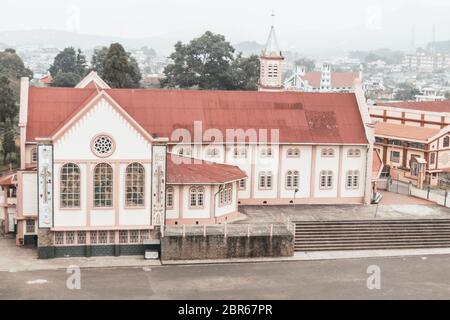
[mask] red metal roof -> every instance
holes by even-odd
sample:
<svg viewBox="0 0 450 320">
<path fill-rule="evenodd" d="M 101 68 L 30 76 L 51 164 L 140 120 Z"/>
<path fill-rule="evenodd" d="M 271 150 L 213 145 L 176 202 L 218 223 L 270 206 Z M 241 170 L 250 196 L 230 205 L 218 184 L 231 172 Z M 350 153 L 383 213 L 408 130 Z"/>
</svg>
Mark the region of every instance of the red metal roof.
<svg viewBox="0 0 450 320">
<path fill-rule="evenodd" d="M 396 108 L 416 110 L 434 112 L 445 112 L 450 113 L 450 100 L 446 100 L 442 101 L 419 102 L 378 102 L 377 105 L 380 106 L 392 107 Z"/>
<path fill-rule="evenodd" d="M 176 128 L 187 128 L 193 134 L 194 121 L 202 121 L 203 132 L 208 129 L 219 129 L 225 137 L 226 129 L 268 129 L 270 139 L 270 129 L 279 129 L 280 142 L 291 143 L 326 143 L 367 144 L 364 128 L 356 99 L 354 94 L 325 93 L 273 92 L 238 91 L 160 90 L 144 89 L 107 89 L 106 92 L 132 117 L 150 134 L 170 138 Z M 79 89 L 69 88 L 30 88 L 27 139 L 32 142 L 36 137 L 46 137 L 71 118 L 79 109 L 96 95 L 97 91 L 92 88 Z"/>
<path fill-rule="evenodd" d="M 0 177 L 0 186 L 7 186 L 14 185 L 15 183 L 15 174 L 11 174 L 3 177 Z"/>
<path fill-rule="evenodd" d="M 193 159 L 191 158 L 183 158 L 173 154 L 167 154 L 167 184 L 221 184 L 246 178 L 247 176 L 243 171 L 236 166 L 222 164 Z M 182 160 L 188 162 L 183 164 Z"/>
</svg>

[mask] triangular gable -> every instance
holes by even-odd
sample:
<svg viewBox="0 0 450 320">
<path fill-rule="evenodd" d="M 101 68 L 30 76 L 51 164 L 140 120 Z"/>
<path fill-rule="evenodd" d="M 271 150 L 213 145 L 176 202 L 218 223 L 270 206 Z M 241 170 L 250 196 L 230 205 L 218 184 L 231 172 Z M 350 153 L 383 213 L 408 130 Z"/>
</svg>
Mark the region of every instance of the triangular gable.
<svg viewBox="0 0 450 320">
<path fill-rule="evenodd" d="M 110 89 L 110 87 L 95 71 L 91 71 L 86 77 L 77 84 L 75 88 L 85 88 L 94 86 L 98 88 L 99 90 L 106 89 Z"/>
<path fill-rule="evenodd" d="M 155 139 L 136 121 L 110 96 L 104 91 L 100 91 L 96 96 L 85 104 L 81 106 L 78 110 L 58 127 L 50 136 L 50 140 L 53 141 L 57 140 L 59 138 L 81 119 L 88 111 L 94 107 L 103 99 L 105 100 L 122 116 L 141 134 L 150 142 L 159 141 L 165 141 L 169 139 Z"/>
</svg>

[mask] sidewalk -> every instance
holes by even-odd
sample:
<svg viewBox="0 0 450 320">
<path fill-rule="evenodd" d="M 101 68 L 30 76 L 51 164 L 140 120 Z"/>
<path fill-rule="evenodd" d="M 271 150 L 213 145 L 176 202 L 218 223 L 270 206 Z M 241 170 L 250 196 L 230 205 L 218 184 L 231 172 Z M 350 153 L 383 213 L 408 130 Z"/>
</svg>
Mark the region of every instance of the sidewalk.
<svg viewBox="0 0 450 320">
<path fill-rule="evenodd" d="M 110 268 L 133 267 L 144 267 L 157 266 L 161 265 L 160 261 L 145 260 L 142 256 L 101 257 L 83 258 L 85 257 L 63 258 L 52 259 L 46 260 L 38 259 L 36 249 L 25 248 L 16 246 L 13 239 L 0 238 L 0 272 L 18 272 L 23 271 L 52 270 L 65 269 L 71 266 L 77 266 L 81 268 Z"/>
</svg>

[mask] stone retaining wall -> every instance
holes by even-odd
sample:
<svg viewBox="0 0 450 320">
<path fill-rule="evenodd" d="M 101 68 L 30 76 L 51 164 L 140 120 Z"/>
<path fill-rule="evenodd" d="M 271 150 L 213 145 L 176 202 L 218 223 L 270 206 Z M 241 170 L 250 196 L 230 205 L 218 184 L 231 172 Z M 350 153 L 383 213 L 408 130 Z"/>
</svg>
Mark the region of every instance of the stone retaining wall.
<svg viewBox="0 0 450 320">
<path fill-rule="evenodd" d="M 257 235 L 248 237 L 244 235 L 231 235 L 226 237 L 222 235 L 187 235 L 183 236 L 177 235 L 167 235 L 161 238 L 161 260 L 180 260 L 213 259 L 245 258 L 266 257 L 283 257 L 292 256 L 294 252 L 293 239 L 293 234 L 288 233 L 269 235 Z"/>
</svg>

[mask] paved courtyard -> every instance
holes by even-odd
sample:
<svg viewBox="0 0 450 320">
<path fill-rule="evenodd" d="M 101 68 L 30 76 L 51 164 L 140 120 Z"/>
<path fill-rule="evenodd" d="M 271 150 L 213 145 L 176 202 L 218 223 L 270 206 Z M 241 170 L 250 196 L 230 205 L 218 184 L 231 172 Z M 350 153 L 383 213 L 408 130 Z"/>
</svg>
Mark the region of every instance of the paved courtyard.
<svg viewBox="0 0 450 320">
<path fill-rule="evenodd" d="M 387 198 L 378 205 L 295 205 L 278 206 L 274 207 L 270 206 L 246 206 L 240 207 L 240 211 L 244 213 L 243 218 L 235 222 L 239 224 L 261 224 L 282 223 L 284 217 L 288 217 L 293 221 L 315 221 L 338 220 L 371 220 L 375 219 L 379 220 L 388 219 L 450 219 L 450 209 L 440 206 L 428 201 L 402 195 L 386 192 L 382 194 Z"/>
</svg>

